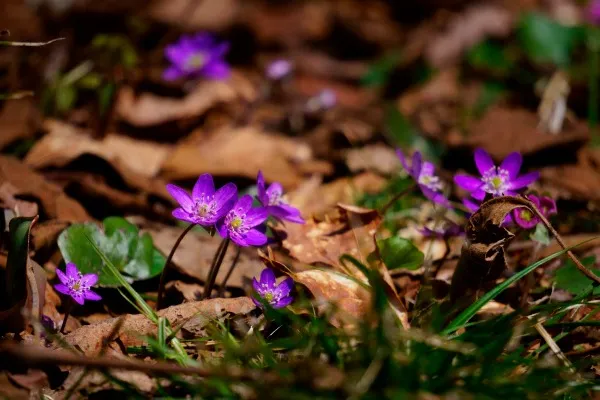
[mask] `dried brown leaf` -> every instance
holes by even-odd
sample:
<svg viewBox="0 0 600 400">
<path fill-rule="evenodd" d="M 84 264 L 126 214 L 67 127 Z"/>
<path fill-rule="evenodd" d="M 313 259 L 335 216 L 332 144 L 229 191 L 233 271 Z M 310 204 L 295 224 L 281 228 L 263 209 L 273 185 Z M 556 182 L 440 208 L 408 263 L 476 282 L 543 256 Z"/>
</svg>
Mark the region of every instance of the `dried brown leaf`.
<svg viewBox="0 0 600 400">
<path fill-rule="evenodd" d="M 251 83 L 243 75 L 234 72 L 229 80 L 223 81 L 218 80 L 201 82 L 191 92 L 181 99 L 156 96 L 149 93 L 144 93 L 136 97 L 132 88 L 125 88 L 120 91 L 116 106 L 116 112 L 119 117 L 134 126 L 145 127 L 181 119 L 200 116 L 210 108 L 222 104 L 240 100 L 250 101 L 255 98 L 256 92 Z"/>
<path fill-rule="evenodd" d="M 39 124 L 40 117 L 33 100 L 29 98 L 22 99 L 3 102 L 3 107 L 0 113 L 0 125 L 2 128 L 2 133 L 0 136 L 0 149 L 20 139 L 28 138 L 34 134 Z"/>
<path fill-rule="evenodd" d="M 77 222 L 88 221 L 92 219 L 81 205 L 73 199 L 68 196 L 56 185 L 45 180 L 45 178 L 20 161 L 14 158 L 5 156 L 0 156 L 0 182 L 7 182 L 16 188 L 15 194 L 22 196 L 32 196 L 40 200 L 40 202 L 45 212 L 49 217 L 71 222 Z"/>
<path fill-rule="evenodd" d="M 600 187 L 597 182 L 600 182 L 600 152 L 596 149 L 581 149 L 577 154 L 577 164 L 571 164 L 545 167 L 540 170 L 541 176 L 544 182 L 550 187 L 558 189 L 561 197 L 571 197 L 591 200 L 596 201 L 600 201 Z M 559 137 L 563 136 L 563 134 L 556 136 Z"/>
<path fill-rule="evenodd" d="M 453 276 L 450 291 L 451 299 L 456 300 L 479 289 L 487 282 L 495 281 L 507 267 L 505 255 L 507 246 L 515 235 L 502 226 L 507 215 L 515 209 L 524 205 L 515 198 L 510 196 L 505 196 L 492 199 L 483 203 L 477 212 L 470 217 L 466 227 L 466 238 L 456 270 Z"/>
<path fill-rule="evenodd" d="M 219 176 L 243 176 L 254 180 L 261 169 L 266 181 L 279 181 L 285 187 L 292 187 L 300 183 L 302 179 L 301 170 L 316 164 L 322 165 L 322 162 L 313 159 L 312 152 L 309 146 L 297 139 L 268 134 L 256 127 L 249 126 L 235 129 L 225 128 L 209 136 L 200 131 L 192 134 L 192 138 L 178 144 L 163 165 L 163 175 L 167 180 L 178 179 L 194 179 L 202 173 L 209 173 Z"/>
<path fill-rule="evenodd" d="M 346 153 L 346 163 L 348 167 L 352 172 L 356 172 L 364 170 L 369 170 L 383 174 L 392 174 L 400 169 L 400 162 L 394 150 L 388 146 L 381 144 L 376 144 L 372 145 L 369 145 L 359 148 L 348 150 Z"/>
<path fill-rule="evenodd" d="M 240 10 L 240 2 L 237 0 L 217 0 L 207 1 L 185 0 L 156 0 L 151 2 L 149 6 L 142 7 L 148 16 L 156 21 L 176 26 L 179 29 L 188 31 L 195 30 L 219 30 L 229 26 L 234 23 Z"/>
<path fill-rule="evenodd" d="M 237 298 L 219 298 L 186 303 L 164 309 L 157 314 L 166 318 L 172 326 L 179 326 L 184 323 L 183 328 L 189 331 L 200 332 L 197 318 L 202 318 L 207 321 L 211 321 L 226 315 L 244 315 L 257 308 L 249 297 L 241 297 Z M 65 339 L 70 345 L 77 346 L 88 356 L 98 355 L 102 347 L 103 341 L 111 333 L 118 318 L 112 318 L 95 324 L 83 326 L 67 335 Z M 152 336 L 156 335 L 157 326 L 143 315 L 126 315 L 117 336 L 125 346 L 143 345 L 143 340 L 140 336 Z"/>
</svg>

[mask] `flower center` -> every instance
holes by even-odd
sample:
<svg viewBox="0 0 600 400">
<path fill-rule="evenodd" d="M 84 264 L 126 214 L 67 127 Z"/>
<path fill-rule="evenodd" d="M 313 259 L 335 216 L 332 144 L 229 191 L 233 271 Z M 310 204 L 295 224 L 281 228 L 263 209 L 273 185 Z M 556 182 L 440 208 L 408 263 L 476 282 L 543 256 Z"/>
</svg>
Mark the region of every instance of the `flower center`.
<svg viewBox="0 0 600 400">
<path fill-rule="evenodd" d="M 245 214 L 242 214 L 241 210 L 231 210 L 225 219 L 225 223 L 231 233 L 237 235 L 241 235 L 245 234 L 248 230 L 244 223 Z"/>
<path fill-rule="evenodd" d="M 206 57 L 201 53 L 197 53 L 191 56 L 186 60 L 185 67 L 188 70 L 196 70 L 201 68 L 205 65 L 206 61 Z"/>
<path fill-rule="evenodd" d="M 264 299 L 268 302 L 272 302 L 274 298 L 274 296 L 272 292 L 267 292 L 266 294 L 265 292 Z"/>
<path fill-rule="evenodd" d="M 242 225 L 243 221 L 241 218 L 237 217 L 234 217 L 230 223 L 231 228 L 236 229 L 237 229 Z"/>
<path fill-rule="evenodd" d="M 434 191 L 441 191 L 443 187 L 443 185 L 439 178 L 439 177 L 426 173 L 421 173 L 418 178 L 418 183 Z"/>
<path fill-rule="evenodd" d="M 526 221 L 531 221 L 533 217 L 530 211 L 526 210 L 521 210 L 520 214 L 520 218 L 521 218 Z"/>
<path fill-rule="evenodd" d="M 509 188 L 509 172 L 504 169 L 496 167 L 492 167 L 487 171 L 483 174 L 482 180 L 484 183 L 483 190 L 495 196 L 500 196 L 504 195 Z"/>
<path fill-rule="evenodd" d="M 209 196 L 202 194 L 199 199 L 195 201 L 194 215 L 200 222 L 207 223 L 213 223 L 217 215 L 217 205 L 214 200 L 213 196 Z"/>
</svg>

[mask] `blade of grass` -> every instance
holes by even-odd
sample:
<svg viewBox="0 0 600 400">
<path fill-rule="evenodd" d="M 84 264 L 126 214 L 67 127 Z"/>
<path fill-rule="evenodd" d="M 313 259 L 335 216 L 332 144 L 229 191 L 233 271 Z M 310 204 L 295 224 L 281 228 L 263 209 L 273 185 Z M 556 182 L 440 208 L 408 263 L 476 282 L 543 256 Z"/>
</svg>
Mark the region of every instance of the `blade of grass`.
<svg viewBox="0 0 600 400">
<path fill-rule="evenodd" d="M 580 245 L 596 239 L 599 237 L 595 237 L 557 252 L 534 263 L 529 266 L 498 285 L 494 289 L 487 293 L 466 309 L 451 322 L 442 333 L 442 335 L 449 335 L 462 327 L 486 304 L 497 296 L 511 285 L 528 274 L 530 273 L 538 267 L 566 253 L 572 249 Z"/>
</svg>

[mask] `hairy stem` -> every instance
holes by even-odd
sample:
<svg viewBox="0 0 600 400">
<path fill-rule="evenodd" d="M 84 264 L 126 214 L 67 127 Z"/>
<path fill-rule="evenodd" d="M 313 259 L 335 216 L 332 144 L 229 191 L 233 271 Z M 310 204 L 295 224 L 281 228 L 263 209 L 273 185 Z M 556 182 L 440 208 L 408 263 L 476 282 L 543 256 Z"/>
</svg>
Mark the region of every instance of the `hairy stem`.
<svg viewBox="0 0 600 400">
<path fill-rule="evenodd" d="M 213 288 L 219 270 L 224 258 L 227 251 L 230 240 L 229 238 L 225 238 L 221 243 L 215 254 L 209 273 L 204 291 L 201 299 L 205 299 L 209 298 Z"/>
<path fill-rule="evenodd" d="M 183 239 L 187 234 L 196 224 L 190 224 L 181 234 L 176 241 L 170 253 L 167 258 L 166 262 L 160 277 L 160 281 L 158 291 L 158 297 L 156 307 L 157 311 L 161 309 L 163 305 L 164 287 L 166 283 L 166 279 L 167 271 L 169 267 L 175 252 Z"/>
<path fill-rule="evenodd" d="M 239 260 L 241 253 L 241 248 L 238 246 L 236 246 L 236 252 L 233 260 L 230 267 L 223 281 L 220 285 L 219 294 L 222 297 L 226 285 L 229 279 Z"/>
<path fill-rule="evenodd" d="M 68 318 L 70 315 L 73 306 L 73 302 L 71 298 L 68 298 L 67 301 L 65 312 L 63 320 L 61 327 L 59 331 L 62 334 L 64 334 L 64 330 L 65 330 Z"/>
<path fill-rule="evenodd" d="M 540 211 L 534 203 L 523 197 L 517 197 L 518 200 L 524 205 L 531 209 L 534 213 L 551 233 L 555 238 L 558 243 L 563 249 L 567 249 L 566 245 L 559 234 L 553 227 L 544 215 Z M 600 277 L 595 274 L 582 264 L 576 256 L 569 250 L 566 253 L 576 266 L 584 275 L 598 284 L 600 284 Z"/>
</svg>

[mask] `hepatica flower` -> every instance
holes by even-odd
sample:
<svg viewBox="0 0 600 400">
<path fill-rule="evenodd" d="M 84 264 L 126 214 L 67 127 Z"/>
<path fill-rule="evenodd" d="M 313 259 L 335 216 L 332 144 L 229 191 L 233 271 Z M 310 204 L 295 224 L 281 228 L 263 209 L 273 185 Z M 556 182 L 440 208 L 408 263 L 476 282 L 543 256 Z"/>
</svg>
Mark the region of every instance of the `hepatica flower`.
<svg viewBox="0 0 600 400">
<path fill-rule="evenodd" d="M 292 63 L 285 59 L 279 59 L 274 61 L 273 61 L 267 66 L 266 71 L 266 75 L 269 79 L 274 80 L 280 80 L 289 76 L 292 71 L 293 67 Z"/>
<path fill-rule="evenodd" d="M 454 179 L 457 185 L 470 192 L 472 197 L 480 201 L 485 198 L 486 193 L 490 194 L 494 197 L 508 195 L 516 195 L 519 190 L 525 188 L 539 178 L 539 172 L 533 172 L 519 175 L 522 162 L 522 158 L 520 154 L 516 152 L 509 154 L 503 161 L 500 166 L 496 166 L 488 153 L 484 150 L 480 148 L 475 151 L 475 164 L 482 177 L 475 177 L 468 175 L 457 174 Z"/>
<path fill-rule="evenodd" d="M 293 279 L 289 277 L 284 280 L 278 285 L 276 283 L 276 278 L 274 273 L 271 269 L 267 268 L 262 271 L 259 282 L 253 277 L 253 288 L 257 294 L 274 308 L 276 309 L 285 307 L 293 302 L 293 298 L 290 294 L 294 286 Z M 262 308 L 262 303 L 258 300 L 252 297 L 253 302 L 258 306 Z"/>
<path fill-rule="evenodd" d="M 179 203 L 180 207 L 176 208 L 172 213 L 175 218 L 206 227 L 212 226 L 228 212 L 233 206 L 236 200 L 237 194 L 237 189 L 234 183 L 229 183 L 215 191 L 213 179 L 210 174 L 203 174 L 198 179 L 193 188 L 191 196 L 183 189 L 173 184 L 168 184 L 166 188 L 173 198 Z"/>
<path fill-rule="evenodd" d="M 513 213 L 513 219 L 516 224 L 525 229 L 530 229 L 536 226 L 541 220 L 527 208 L 522 207 L 514 210 Z M 540 211 L 544 217 L 557 213 L 556 203 L 552 198 L 544 196 L 527 195 L 527 197 Z"/>
<path fill-rule="evenodd" d="M 450 204 L 447 198 L 442 194 L 443 184 L 439 177 L 435 175 L 435 167 L 432 163 L 427 161 L 423 162 L 421 154 L 418 151 L 414 152 L 410 165 L 409 166 L 403 153 L 399 148 L 395 151 L 400 160 L 403 167 L 416 182 L 425 197 L 436 203 L 450 208 Z"/>
<path fill-rule="evenodd" d="M 337 96 L 334 90 L 328 89 L 324 89 L 307 101 L 306 106 L 307 111 L 312 112 L 322 111 L 327 110 L 335 106 L 337 102 Z"/>
<path fill-rule="evenodd" d="M 219 80 L 226 79 L 230 73 L 230 68 L 224 59 L 229 47 L 229 43 L 218 43 L 210 33 L 199 33 L 194 35 L 183 35 L 179 41 L 166 47 L 165 51 L 165 55 L 172 65 L 164 71 L 163 78 L 170 81 L 182 78 L 189 78 L 204 77 L 210 79 Z"/>
<path fill-rule="evenodd" d="M 237 202 L 217 224 L 217 229 L 220 235 L 224 238 L 229 238 L 238 245 L 243 247 L 252 246 L 261 246 L 267 243 L 267 236 L 260 230 L 260 226 L 268 217 L 268 213 L 265 207 L 256 208 L 252 208 L 253 198 L 249 195 L 243 195 Z"/>
<path fill-rule="evenodd" d="M 61 283 L 55 285 L 54 288 L 59 292 L 68 295 L 79 304 L 83 305 L 86 299 L 94 301 L 101 300 L 101 296 L 91 290 L 91 288 L 98 280 L 98 275 L 93 273 L 82 275 L 79 271 L 74 263 L 66 263 L 66 274 L 57 269 L 56 272 Z"/>
<path fill-rule="evenodd" d="M 261 204 L 265 207 L 268 213 L 276 218 L 286 220 L 290 222 L 303 224 L 305 222 L 301 215 L 301 211 L 285 202 L 283 194 L 283 189 L 281 184 L 277 182 L 272 183 L 267 189 L 262 172 L 259 171 L 257 179 L 257 198 Z"/>
</svg>

